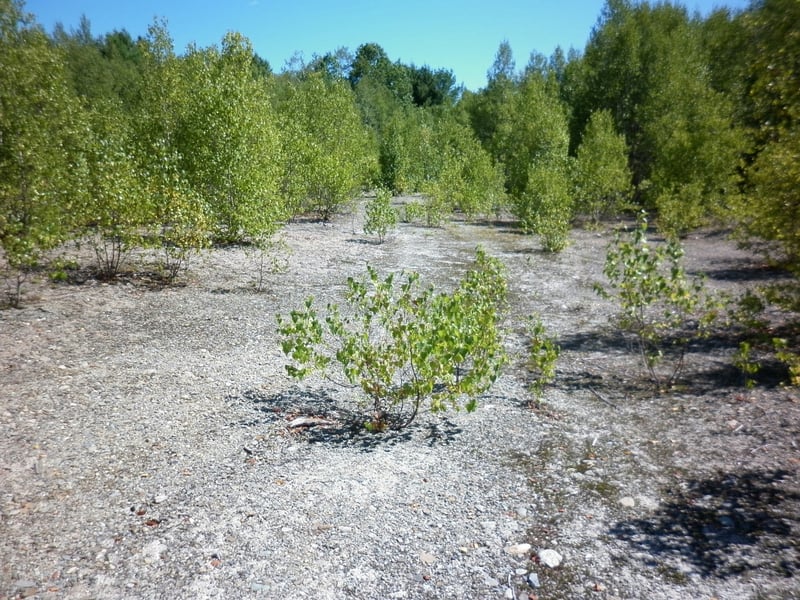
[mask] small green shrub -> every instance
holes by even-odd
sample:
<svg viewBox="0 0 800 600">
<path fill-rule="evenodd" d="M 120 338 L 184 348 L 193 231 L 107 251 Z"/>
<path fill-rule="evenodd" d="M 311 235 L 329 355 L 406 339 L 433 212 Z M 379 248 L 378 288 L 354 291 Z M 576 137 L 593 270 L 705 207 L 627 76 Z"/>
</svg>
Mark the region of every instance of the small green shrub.
<svg viewBox="0 0 800 600">
<path fill-rule="evenodd" d="M 751 389 L 755 386 L 755 381 L 752 377 L 760 371 L 761 366 L 758 360 L 754 357 L 753 346 L 748 341 L 741 341 L 733 359 L 733 364 L 742 374 L 744 385 L 746 388 Z"/>
<path fill-rule="evenodd" d="M 299 379 L 319 369 L 336 380 L 333 370 L 349 384 L 360 388 L 371 404 L 372 413 L 365 425 L 373 431 L 389 427 L 401 428 L 412 422 L 426 401 L 432 413 L 462 407 L 469 411 L 475 410 L 477 398 L 493 384 L 506 360 L 499 323 L 505 309 L 506 295 L 505 268 L 499 260 L 488 256 L 479 249 L 473 266 L 453 293 L 436 293 L 432 287 L 421 289 L 417 273 L 406 273 L 398 286 L 395 273 L 381 279 L 375 269 L 369 267 L 366 280 L 348 279 L 345 308 L 329 304 L 324 319 L 320 317 L 312 298 L 308 298 L 302 308 L 291 312 L 288 317 L 277 315 L 282 350 L 292 361 L 285 367 L 290 375 Z"/>
<path fill-rule="evenodd" d="M 615 321 L 623 332 L 632 335 L 642 360 L 653 382 L 659 386 L 671 386 L 683 370 L 686 350 L 690 342 L 707 336 L 718 314 L 719 304 L 706 290 L 702 278 L 689 279 L 682 265 L 683 249 L 674 238 L 661 245 L 652 245 L 647 238 L 647 217 L 643 212 L 636 228 L 631 232 L 619 233 L 609 246 L 603 271 L 609 283 L 608 289 L 597 283 L 594 290 L 604 298 L 616 300 L 620 309 Z"/>
<path fill-rule="evenodd" d="M 528 185 L 523 195 L 517 202 L 515 211 L 525 229 L 539 235 L 542 247 L 545 252 L 557 253 L 562 251 L 568 246 L 572 215 L 572 207 L 565 167 L 557 162 L 533 163 L 529 168 Z"/>
<path fill-rule="evenodd" d="M 546 385 L 550 383 L 555 379 L 557 362 L 560 355 L 560 347 L 554 337 L 548 334 L 541 319 L 533 316 L 529 321 L 528 328 L 529 342 L 530 346 L 529 350 L 528 367 L 536 378 L 529 388 L 534 395 L 534 399 L 538 404 Z"/>
<path fill-rule="evenodd" d="M 269 273 L 283 273 L 287 270 L 291 249 L 282 234 L 277 236 L 270 236 L 262 235 L 253 238 L 250 245 L 245 247 L 246 254 L 252 259 L 256 267 L 253 287 L 258 292 L 264 291 L 265 276 Z"/>
<path fill-rule="evenodd" d="M 403 208 L 403 222 L 408 223 L 412 223 L 418 220 L 424 219 L 425 215 L 425 208 L 423 204 L 417 201 L 412 201 L 405 204 Z"/>
<path fill-rule="evenodd" d="M 744 385 L 748 388 L 754 387 L 757 383 L 754 376 L 759 373 L 765 364 L 777 362 L 783 364 L 787 370 L 788 380 L 781 383 L 791 386 L 800 386 L 800 353 L 797 352 L 798 326 L 796 319 L 797 305 L 787 293 L 793 291 L 780 285 L 770 284 L 765 287 L 747 291 L 733 302 L 729 311 L 729 323 L 744 340 L 740 341 L 738 350 L 734 353 L 732 362 L 742 375 Z M 776 327 L 779 323 L 784 337 L 775 337 Z"/>
<path fill-rule="evenodd" d="M 444 198 L 436 197 L 430 197 L 424 205 L 425 213 L 425 222 L 428 227 L 441 227 L 445 221 L 451 214 L 453 210 L 453 206 L 447 203 Z"/>
<path fill-rule="evenodd" d="M 48 264 L 48 276 L 51 281 L 56 282 L 63 282 L 68 281 L 70 272 L 75 271 L 79 268 L 78 262 L 73 259 L 57 258 Z"/>
<path fill-rule="evenodd" d="M 776 338 L 772 340 L 775 351 L 775 355 L 777 359 L 786 365 L 789 373 L 789 385 L 794 386 L 800 386 L 800 354 L 793 352 L 789 349 L 789 342 L 783 338 Z"/>
<path fill-rule="evenodd" d="M 366 235 L 375 234 L 378 236 L 379 244 L 383 242 L 388 231 L 396 227 L 397 223 L 397 212 L 391 205 L 391 194 L 388 190 L 380 189 L 376 192 L 376 196 L 368 201 L 366 205 L 366 220 L 364 226 L 364 231 Z"/>
<path fill-rule="evenodd" d="M 408 223 L 413 223 L 422 220 L 427 227 L 439 227 L 443 224 L 446 217 L 452 213 L 453 207 L 447 203 L 446 199 L 440 196 L 427 196 L 423 202 L 417 201 L 412 201 L 406 204 L 403 209 L 403 222 Z"/>
</svg>

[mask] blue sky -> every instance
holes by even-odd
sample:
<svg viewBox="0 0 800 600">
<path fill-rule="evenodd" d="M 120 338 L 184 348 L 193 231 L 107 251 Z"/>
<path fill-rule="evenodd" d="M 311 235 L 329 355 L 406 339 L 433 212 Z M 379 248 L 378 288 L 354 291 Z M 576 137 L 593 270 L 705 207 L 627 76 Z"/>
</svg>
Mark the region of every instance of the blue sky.
<svg viewBox="0 0 800 600">
<path fill-rule="evenodd" d="M 250 39 L 256 52 L 278 72 L 297 51 L 306 59 L 344 46 L 354 52 L 362 43 L 374 42 L 383 47 L 392 61 L 452 70 L 458 82 L 475 91 L 484 86 L 486 72 L 491 65 L 498 47 L 503 40 L 509 40 L 518 68 L 524 67 L 531 52 L 536 51 L 549 56 L 556 46 L 583 48 L 605 2 L 601 0 L 367 0 L 130 0 L 26 0 L 25 7 L 49 33 L 59 21 L 69 30 L 77 27 L 82 13 L 90 20 L 93 34 L 100 35 L 116 29 L 126 29 L 134 37 L 144 35 L 156 16 L 165 18 L 177 52 L 181 53 L 192 41 L 201 47 L 218 44 L 227 31 L 238 31 Z M 746 8 L 749 0 L 685 0 L 682 4 L 705 15 L 714 7 Z"/>
</svg>

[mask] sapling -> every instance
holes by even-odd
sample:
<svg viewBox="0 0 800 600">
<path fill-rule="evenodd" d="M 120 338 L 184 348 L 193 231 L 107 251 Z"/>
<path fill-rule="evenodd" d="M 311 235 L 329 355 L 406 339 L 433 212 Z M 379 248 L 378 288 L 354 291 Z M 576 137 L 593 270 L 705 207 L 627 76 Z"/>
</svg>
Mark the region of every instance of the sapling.
<svg viewBox="0 0 800 600">
<path fill-rule="evenodd" d="M 719 302 L 706 290 L 702 278 L 688 278 L 682 264 L 684 250 L 677 240 L 671 239 L 660 245 L 652 244 L 647 237 L 647 217 L 643 212 L 636 227 L 632 232 L 619 232 L 609 246 L 603 271 L 608 281 L 608 288 L 596 283 L 595 290 L 602 297 L 615 300 L 619 306 L 616 323 L 624 333 L 630 334 L 652 381 L 659 386 L 671 386 L 683 370 L 686 352 L 690 343 L 707 336 L 719 310 Z"/>
<path fill-rule="evenodd" d="M 409 272 L 382 277 L 370 266 L 364 279 L 348 278 L 344 306 L 330 303 L 321 317 L 312 298 L 308 298 L 302 308 L 290 312 L 288 316 L 277 315 L 282 350 L 292 361 L 285 366 L 290 376 L 301 379 L 314 371 L 322 371 L 333 380 L 359 388 L 371 404 L 371 415 L 365 424 L 368 429 L 401 428 L 411 423 L 426 403 L 429 410 L 435 412 L 461 408 L 471 411 L 477 407 L 477 398 L 493 384 L 506 360 L 499 323 L 506 308 L 506 276 L 503 264 L 479 248 L 474 264 L 452 293 L 436 292 L 432 286 L 422 287 L 417 273 Z"/>
<path fill-rule="evenodd" d="M 535 380 L 530 386 L 535 402 L 539 403 L 545 387 L 555 379 L 557 363 L 561 349 L 555 337 L 548 333 L 540 317 L 531 317 L 528 324 L 528 333 L 530 337 L 529 346 L 528 368 L 535 375 Z"/>
<path fill-rule="evenodd" d="M 379 244 L 383 242 L 388 231 L 396 227 L 398 217 L 397 212 L 391 205 L 391 194 L 388 190 L 380 189 L 376 192 L 376 196 L 367 202 L 366 207 L 366 220 L 364 226 L 364 231 L 367 235 L 374 234 L 378 236 Z"/>
</svg>

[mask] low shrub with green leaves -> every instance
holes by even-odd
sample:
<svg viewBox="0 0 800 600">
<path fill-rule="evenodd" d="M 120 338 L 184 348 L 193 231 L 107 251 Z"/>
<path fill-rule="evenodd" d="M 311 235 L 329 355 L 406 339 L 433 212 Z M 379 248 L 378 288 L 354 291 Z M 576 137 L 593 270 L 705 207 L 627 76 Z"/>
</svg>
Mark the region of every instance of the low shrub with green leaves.
<svg viewBox="0 0 800 600">
<path fill-rule="evenodd" d="M 478 249 L 474 263 L 453 293 L 436 292 L 432 286 L 423 289 L 417 273 L 390 274 L 383 278 L 370 266 L 364 280 L 348 278 L 344 307 L 328 305 L 323 319 L 315 307 L 313 298 L 308 298 L 302 308 L 293 311 L 287 316 L 277 315 L 282 350 L 292 361 L 285 367 L 291 376 L 300 379 L 319 369 L 333 380 L 360 388 L 371 405 L 371 414 L 364 424 L 369 429 L 401 428 L 410 424 L 425 404 L 432 413 L 461 408 L 471 411 L 476 408 L 477 398 L 493 385 L 506 361 L 500 322 L 506 307 L 507 284 L 503 263 Z"/>
<path fill-rule="evenodd" d="M 796 308 L 785 303 L 791 301 L 791 295 L 796 294 L 794 282 L 787 285 L 781 284 L 770 284 L 761 288 L 749 289 L 731 303 L 728 316 L 730 324 L 743 337 L 737 350 L 733 355 L 732 365 L 740 372 L 744 386 L 751 389 L 757 385 L 757 376 L 766 364 L 780 363 L 786 371 L 782 385 L 800 387 L 800 354 L 797 350 L 800 328 L 796 320 Z M 778 331 L 785 337 L 775 337 Z"/>
<path fill-rule="evenodd" d="M 545 252 L 557 253 L 562 251 L 568 246 L 572 215 L 572 201 L 570 197 L 565 166 L 557 161 L 543 161 L 529 165 L 527 188 L 516 203 L 515 211 L 524 229 L 539 235 L 542 247 Z"/>
<path fill-rule="evenodd" d="M 424 219 L 425 215 L 425 206 L 417 200 L 408 202 L 403 206 L 402 215 L 402 221 L 405 223 L 413 223 L 416 221 Z"/>
<path fill-rule="evenodd" d="M 675 238 L 657 246 L 647 239 L 648 224 L 646 216 L 643 212 L 634 231 L 619 232 L 609 246 L 603 271 L 608 281 L 608 287 L 595 284 L 595 291 L 602 297 L 614 300 L 619 306 L 616 322 L 623 332 L 631 336 L 652 381 L 660 387 L 672 385 L 683 370 L 687 348 L 691 342 L 707 336 L 719 312 L 720 304 L 706 289 L 702 278 L 688 278 L 682 264 L 683 248 Z"/>
<path fill-rule="evenodd" d="M 545 386 L 555 379 L 557 362 L 560 355 L 561 349 L 555 337 L 548 333 L 540 317 L 531 317 L 528 324 L 529 345 L 528 368 L 535 378 L 530 388 L 536 403 L 541 399 Z"/>
<path fill-rule="evenodd" d="M 378 236 L 379 243 L 383 242 L 388 231 L 396 227 L 398 218 L 397 211 L 391 204 L 391 194 L 388 190 L 380 189 L 376 192 L 376 196 L 368 201 L 365 208 L 366 214 L 366 218 L 364 226 L 364 232 L 368 235 L 374 234 Z"/>
</svg>

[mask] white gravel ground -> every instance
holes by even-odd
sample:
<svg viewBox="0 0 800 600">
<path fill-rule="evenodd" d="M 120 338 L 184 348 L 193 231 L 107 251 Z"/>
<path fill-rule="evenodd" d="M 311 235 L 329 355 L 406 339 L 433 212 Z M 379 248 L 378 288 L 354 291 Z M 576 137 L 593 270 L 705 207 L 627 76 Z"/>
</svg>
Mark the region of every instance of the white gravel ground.
<svg viewBox="0 0 800 600">
<path fill-rule="evenodd" d="M 267 274 L 264 292 L 254 292 L 255 259 L 240 249 L 216 249 L 193 262 L 182 286 L 154 290 L 139 283 L 31 284 L 24 309 L 0 311 L 0 598 L 290 598 L 294 599 L 387 598 L 799 598 L 798 488 L 800 401 L 788 388 L 757 391 L 695 382 L 680 394 L 647 396 L 635 382 L 636 360 L 604 330 L 611 307 L 598 300 L 590 286 L 600 275 L 607 235 L 577 230 L 574 244 L 555 258 L 536 251 L 535 241 L 506 228 L 456 223 L 439 230 L 404 225 L 382 245 L 369 243 L 350 216 L 331 224 L 297 223 L 287 227 L 284 238 L 291 251 L 286 272 Z M 361 275 L 368 261 L 383 271 L 410 268 L 441 287 L 459 279 L 478 242 L 509 266 L 512 300 L 509 351 L 522 352 L 521 316 L 538 312 L 564 345 L 558 383 L 547 391 L 542 409 L 532 410 L 521 367 L 510 368 L 472 414 L 424 415 L 408 430 L 374 436 L 351 428 L 355 397 L 318 379 L 297 384 L 286 377 L 275 331 L 275 312 L 288 312 L 310 293 L 323 301 L 338 298 L 347 275 Z M 719 237 L 709 236 L 688 242 L 705 269 L 737 268 L 753 261 Z M 287 420 L 298 415 L 328 416 L 339 424 L 329 428 L 289 429 Z M 702 358 L 707 372 L 724 371 L 725 347 Z M 544 548 L 559 552 L 562 564 L 549 568 L 538 558 Z"/>
</svg>

